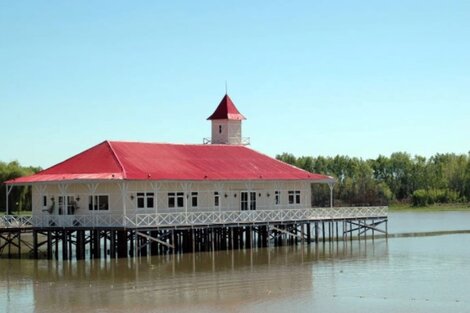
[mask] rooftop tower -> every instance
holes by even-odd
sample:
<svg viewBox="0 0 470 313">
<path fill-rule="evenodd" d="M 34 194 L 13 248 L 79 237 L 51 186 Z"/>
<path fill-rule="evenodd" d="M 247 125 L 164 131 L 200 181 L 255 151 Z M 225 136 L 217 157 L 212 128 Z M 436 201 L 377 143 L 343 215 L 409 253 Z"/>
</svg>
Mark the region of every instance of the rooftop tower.
<svg viewBox="0 0 470 313">
<path fill-rule="evenodd" d="M 210 142 L 212 144 L 242 145 L 246 145 L 249 144 L 249 140 L 242 137 L 242 131 L 241 127 L 242 121 L 246 119 L 238 110 L 229 96 L 226 93 L 225 95 L 212 115 L 208 118 L 212 123 L 212 134 Z"/>
</svg>

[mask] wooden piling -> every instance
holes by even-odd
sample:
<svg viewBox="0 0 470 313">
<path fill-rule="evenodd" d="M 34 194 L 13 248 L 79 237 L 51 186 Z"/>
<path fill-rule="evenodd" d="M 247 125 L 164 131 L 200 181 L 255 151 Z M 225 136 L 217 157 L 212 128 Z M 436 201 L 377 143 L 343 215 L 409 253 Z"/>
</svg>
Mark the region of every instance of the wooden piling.
<svg viewBox="0 0 470 313">
<path fill-rule="evenodd" d="M 63 260 L 67 260 L 68 258 L 68 243 L 67 232 L 66 230 L 62 230 L 61 234 L 62 248 L 62 258 Z"/>
<path fill-rule="evenodd" d="M 128 238 L 127 231 L 125 230 L 118 230 L 117 233 L 117 245 L 118 245 L 117 249 L 118 257 L 120 258 L 124 258 L 128 256 Z"/>
</svg>

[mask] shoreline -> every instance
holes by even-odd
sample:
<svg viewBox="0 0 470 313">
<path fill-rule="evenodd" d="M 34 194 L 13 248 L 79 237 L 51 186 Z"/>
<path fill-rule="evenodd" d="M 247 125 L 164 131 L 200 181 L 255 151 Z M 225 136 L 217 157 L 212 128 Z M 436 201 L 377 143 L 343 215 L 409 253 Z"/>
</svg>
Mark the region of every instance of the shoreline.
<svg viewBox="0 0 470 313">
<path fill-rule="evenodd" d="M 395 204 L 389 205 L 389 212 L 428 212 L 451 211 L 470 211 L 470 203 L 454 203 L 452 204 L 435 204 L 427 206 L 421 207 L 415 207 L 409 204 Z"/>
</svg>

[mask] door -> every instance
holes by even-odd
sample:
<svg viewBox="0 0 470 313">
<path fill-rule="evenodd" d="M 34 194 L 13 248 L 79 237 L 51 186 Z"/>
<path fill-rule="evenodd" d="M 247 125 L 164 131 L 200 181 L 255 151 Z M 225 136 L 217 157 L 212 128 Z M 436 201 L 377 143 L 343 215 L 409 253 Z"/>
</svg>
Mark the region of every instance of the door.
<svg viewBox="0 0 470 313">
<path fill-rule="evenodd" d="M 58 198 L 58 214 L 61 215 L 71 215 L 75 213 L 76 202 L 73 196 L 68 196 L 64 197 L 60 196 Z"/>
<path fill-rule="evenodd" d="M 244 191 L 240 194 L 241 205 L 241 207 L 240 205 L 242 211 L 251 210 L 256 210 L 256 192 L 252 192 Z"/>
</svg>

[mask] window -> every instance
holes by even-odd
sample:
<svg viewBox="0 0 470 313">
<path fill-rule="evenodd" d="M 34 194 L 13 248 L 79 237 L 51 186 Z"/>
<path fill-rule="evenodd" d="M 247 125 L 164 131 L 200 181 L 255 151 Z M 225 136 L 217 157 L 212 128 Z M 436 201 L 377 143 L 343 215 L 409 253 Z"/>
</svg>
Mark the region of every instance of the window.
<svg viewBox="0 0 470 313">
<path fill-rule="evenodd" d="M 184 207 L 184 193 L 180 192 L 182 193 L 177 193 L 177 206 L 180 207 Z"/>
<path fill-rule="evenodd" d="M 172 192 L 174 193 L 168 193 L 168 206 L 169 208 L 180 207 L 184 207 L 184 193 L 180 192 L 176 193 Z"/>
<path fill-rule="evenodd" d="M 58 200 L 58 211 L 59 215 L 64 215 L 75 214 L 76 204 L 75 200 L 73 196 L 68 196 L 64 197 L 59 195 Z M 65 204 L 65 200 L 67 201 Z"/>
<path fill-rule="evenodd" d="M 144 208 L 145 206 L 145 193 L 137 193 L 137 207 L 140 208 Z"/>
<path fill-rule="evenodd" d="M 154 193 L 147 193 L 147 208 L 153 208 L 154 206 Z"/>
<path fill-rule="evenodd" d="M 43 202 L 42 200 L 43 204 L 43 207 L 47 207 L 47 196 L 43 196 Z"/>
<path fill-rule="evenodd" d="M 222 133 L 222 125 L 219 125 L 219 134 Z"/>
<path fill-rule="evenodd" d="M 109 210 L 109 197 L 106 195 L 97 195 L 93 196 L 89 196 L 89 210 L 99 210 L 97 211 Z"/>
<path fill-rule="evenodd" d="M 214 205 L 215 207 L 219 207 L 220 205 L 220 196 L 218 192 L 214 192 Z"/>
<path fill-rule="evenodd" d="M 274 199 L 275 205 L 280 205 L 280 191 L 275 191 L 275 197 Z"/>
<path fill-rule="evenodd" d="M 154 208 L 154 193 L 152 192 L 149 192 L 145 193 L 137 193 L 137 208 Z"/>
<path fill-rule="evenodd" d="M 170 208 L 174 208 L 175 206 L 175 193 L 168 193 L 168 207 Z"/>
<path fill-rule="evenodd" d="M 246 192 L 241 192 L 241 198 L 240 196 L 241 202 L 241 210 L 243 211 L 248 210 L 248 193 Z"/>
<path fill-rule="evenodd" d="M 250 192 L 250 210 L 256 210 L 256 192 Z"/>
<path fill-rule="evenodd" d="M 191 195 L 191 206 L 193 207 L 197 207 L 198 205 L 198 193 L 196 192 L 192 192 Z"/>
<path fill-rule="evenodd" d="M 250 210 L 256 210 L 256 192 L 241 192 L 241 197 L 240 195 L 241 203 L 241 210 L 244 211 L 249 209 Z"/>
<path fill-rule="evenodd" d="M 289 204 L 300 204 L 300 191 L 296 190 L 298 191 L 288 191 L 288 200 Z"/>
</svg>

